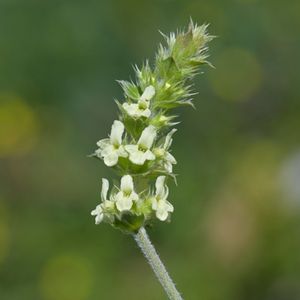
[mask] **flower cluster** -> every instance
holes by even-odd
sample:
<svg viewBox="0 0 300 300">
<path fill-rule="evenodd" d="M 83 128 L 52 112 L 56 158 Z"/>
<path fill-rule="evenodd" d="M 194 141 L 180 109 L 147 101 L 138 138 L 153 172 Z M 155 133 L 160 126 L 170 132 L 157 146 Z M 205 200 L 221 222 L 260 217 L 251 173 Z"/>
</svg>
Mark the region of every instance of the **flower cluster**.
<svg viewBox="0 0 300 300">
<path fill-rule="evenodd" d="M 172 204 L 167 201 L 168 193 L 168 188 L 165 183 L 166 176 L 160 176 L 156 179 L 155 188 L 155 194 L 145 193 L 138 194 L 135 190 L 133 179 L 131 175 L 125 175 L 121 178 L 120 189 L 117 191 L 112 191 L 108 200 L 109 183 L 107 179 L 102 178 L 102 188 L 101 197 L 102 203 L 97 206 L 91 213 L 95 218 L 96 225 L 105 220 L 114 223 L 122 219 L 122 215 L 127 212 L 129 212 L 137 216 L 141 216 L 145 219 L 148 219 L 154 215 L 161 221 L 165 221 L 168 217 L 170 212 L 174 210 Z"/>
<path fill-rule="evenodd" d="M 192 105 L 191 99 L 192 95 L 190 80 L 197 74 L 199 66 L 206 63 L 207 43 L 213 38 L 206 33 L 207 26 L 197 26 L 191 22 L 187 31 L 165 36 L 167 47 L 160 45 L 153 69 L 147 61 L 140 69 L 135 66 L 136 82 L 119 81 L 124 92 L 124 103 L 117 102 L 120 112 L 120 119 L 114 121 L 108 138 L 102 139 L 97 143 L 98 148 L 93 155 L 103 160 L 106 166 L 114 168 L 121 176 L 120 186 L 113 186 L 109 194 L 109 183 L 107 179 L 102 180 L 101 202 L 92 213 L 95 218 L 96 224 L 105 221 L 118 228 L 127 232 L 135 232 L 142 226 L 149 224 L 155 219 L 163 221 L 169 220 L 171 214 L 174 210 L 173 205 L 167 201 L 169 190 L 166 183 L 168 177 L 175 178 L 172 167 L 177 163 L 175 157 L 171 154 L 172 136 L 177 130 L 173 127 L 177 124 L 175 120 L 176 116 L 171 113 L 173 108 L 185 105 Z"/>
</svg>

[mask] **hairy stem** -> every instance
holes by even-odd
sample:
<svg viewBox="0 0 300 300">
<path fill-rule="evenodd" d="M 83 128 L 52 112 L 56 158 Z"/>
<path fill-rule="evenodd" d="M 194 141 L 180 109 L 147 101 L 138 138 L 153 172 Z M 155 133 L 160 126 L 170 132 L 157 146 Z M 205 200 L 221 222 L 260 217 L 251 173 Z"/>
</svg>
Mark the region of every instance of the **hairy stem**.
<svg viewBox="0 0 300 300">
<path fill-rule="evenodd" d="M 136 235 L 134 233 L 134 238 L 141 249 L 143 253 L 150 265 L 159 281 L 163 287 L 170 300 L 183 300 L 183 299 L 177 290 L 174 283 L 170 277 L 165 267 L 159 257 L 153 245 L 150 240 L 148 235 L 144 227 L 141 227 Z"/>
</svg>

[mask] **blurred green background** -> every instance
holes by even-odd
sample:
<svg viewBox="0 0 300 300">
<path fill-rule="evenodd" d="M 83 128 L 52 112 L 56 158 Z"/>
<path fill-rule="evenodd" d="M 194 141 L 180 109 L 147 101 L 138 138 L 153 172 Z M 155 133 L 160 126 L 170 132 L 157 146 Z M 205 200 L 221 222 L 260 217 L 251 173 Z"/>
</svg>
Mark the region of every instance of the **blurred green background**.
<svg viewBox="0 0 300 300">
<path fill-rule="evenodd" d="M 277 0 L 143 1 L 137 0 L 75 1 L 0 0 L 0 300 L 78 300 L 101 299 L 156 300 L 165 299 L 163 292 L 131 237 L 122 234 L 106 225 L 96 226 L 90 212 L 100 200 L 101 177 L 113 178 L 113 173 L 100 162 L 86 157 L 96 149 L 96 141 L 107 136 L 117 111 L 113 98 L 121 98 L 122 92 L 115 80 L 133 77 L 132 63 L 141 64 L 144 59 L 153 57 L 161 38 L 158 29 L 166 33 L 188 24 L 190 15 L 197 23 L 210 23 L 210 32 L 219 37 L 210 44 L 211 61 L 217 68 L 203 67 L 204 75 L 197 77 L 195 89 L 200 92 L 195 98 L 196 111 L 189 108 L 180 110 L 180 123 L 172 151 L 179 162 L 175 169 L 180 184 L 171 186 L 171 197 L 175 210 L 171 224 L 158 223 L 149 233 L 185 299 L 226 300 L 300 300 L 300 106 L 299 102 L 300 4 L 298 0 L 281 1 Z"/>
</svg>

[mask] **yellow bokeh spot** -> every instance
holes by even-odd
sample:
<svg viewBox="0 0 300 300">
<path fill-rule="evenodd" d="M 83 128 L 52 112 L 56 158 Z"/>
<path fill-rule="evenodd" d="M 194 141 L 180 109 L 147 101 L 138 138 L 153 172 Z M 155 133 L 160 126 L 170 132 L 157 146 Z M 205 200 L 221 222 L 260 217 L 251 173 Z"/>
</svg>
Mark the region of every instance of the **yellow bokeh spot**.
<svg viewBox="0 0 300 300">
<path fill-rule="evenodd" d="M 9 251 L 10 239 L 10 235 L 8 223 L 8 213 L 6 208 L 3 202 L 1 202 L 2 200 L 0 199 L 0 266 L 5 259 Z"/>
<path fill-rule="evenodd" d="M 278 193 L 278 175 L 280 163 L 281 149 L 278 145 L 266 140 L 262 140 L 252 144 L 242 153 L 238 156 L 233 164 L 233 168 L 230 180 L 232 185 L 240 194 L 250 198 L 252 203 L 256 199 L 259 203 L 263 200 L 266 204 L 267 199 L 275 200 L 273 199 Z"/>
<path fill-rule="evenodd" d="M 237 268 L 242 267 L 246 264 L 251 262 L 251 256 L 255 253 L 256 246 L 259 241 L 259 224 L 260 220 L 273 214 L 272 209 L 276 209 L 276 198 L 278 194 L 278 172 L 281 160 L 282 151 L 279 145 L 267 140 L 258 140 L 249 144 L 241 151 L 234 153 L 231 164 L 232 168 L 222 184 L 216 192 L 214 199 L 211 203 L 211 207 L 206 217 L 207 233 L 212 249 L 214 249 L 222 262 L 231 267 L 234 262 Z"/>
<path fill-rule="evenodd" d="M 245 50 L 236 48 L 228 49 L 221 53 L 213 62 L 216 67 L 216 71 L 210 72 L 210 80 L 214 91 L 221 99 L 232 101 L 241 101 L 246 100 L 254 94 L 259 88 L 262 82 L 262 70 L 254 55 Z"/>
<path fill-rule="evenodd" d="M 35 144 L 37 138 L 37 134 L 38 128 L 37 119 L 35 114 L 31 107 L 24 101 L 20 98 L 16 96 L 5 94 L 0 94 L 0 158 L 10 156 L 26 154 L 32 149 Z"/>
<path fill-rule="evenodd" d="M 50 260 L 46 265 L 42 273 L 40 286 L 41 290 L 42 298 L 48 300 L 84 300 L 89 297 L 92 287 L 92 275 L 89 261 L 88 261 L 82 257 L 74 255 L 61 255 Z"/>
<path fill-rule="evenodd" d="M 223 189 L 217 197 L 217 201 L 212 206 L 206 217 L 206 225 L 208 238 L 212 248 L 215 250 L 218 257 L 224 264 L 227 264 L 232 267 L 232 263 L 243 264 L 244 256 L 249 250 L 251 251 L 252 247 L 255 243 L 256 230 L 253 211 L 249 210 L 249 205 L 238 196 L 233 194 L 232 191 Z"/>
</svg>

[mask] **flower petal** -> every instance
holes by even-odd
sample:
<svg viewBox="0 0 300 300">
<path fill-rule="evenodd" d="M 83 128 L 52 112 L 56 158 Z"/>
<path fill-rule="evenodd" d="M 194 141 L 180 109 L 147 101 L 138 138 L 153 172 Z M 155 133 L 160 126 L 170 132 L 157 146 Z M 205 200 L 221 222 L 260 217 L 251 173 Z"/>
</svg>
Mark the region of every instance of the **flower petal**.
<svg viewBox="0 0 300 300">
<path fill-rule="evenodd" d="M 170 202 L 166 201 L 166 202 L 168 206 L 167 210 L 170 212 L 174 212 L 174 208 L 172 204 Z"/>
<path fill-rule="evenodd" d="M 156 215 L 159 220 L 164 221 L 167 219 L 169 212 L 173 212 L 174 210 L 172 204 L 167 201 L 161 200 L 162 201 L 158 201 L 158 207 L 157 205 Z"/>
<path fill-rule="evenodd" d="M 147 161 L 148 160 L 155 160 L 155 156 L 152 151 L 148 150 L 144 153 L 144 156 Z"/>
<path fill-rule="evenodd" d="M 138 108 L 138 104 L 133 104 L 135 103 L 130 104 L 126 102 L 124 103 L 122 104 L 124 105 L 122 105 L 125 110 L 127 113 L 129 115 L 133 117 L 137 115 Z"/>
<path fill-rule="evenodd" d="M 118 155 L 116 151 L 115 151 L 103 157 L 104 158 L 104 162 L 106 166 L 111 167 L 116 165 L 118 161 Z"/>
<path fill-rule="evenodd" d="M 107 200 L 107 195 L 109 187 L 109 182 L 106 178 L 102 178 L 102 185 L 101 198 L 103 202 Z"/>
<path fill-rule="evenodd" d="M 177 164 L 177 162 L 174 156 L 168 152 L 166 152 L 165 155 L 165 160 L 171 163 L 172 164 Z"/>
<path fill-rule="evenodd" d="M 111 133 L 110 138 L 111 144 L 118 146 L 121 145 L 122 141 L 122 136 L 124 132 L 124 125 L 121 121 L 115 120 L 113 124 L 111 129 Z"/>
<path fill-rule="evenodd" d="M 163 198 L 163 200 L 169 203 L 168 201 L 165 200 L 168 198 L 169 193 L 169 189 L 167 185 L 165 185 L 165 192 Z"/>
<path fill-rule="evenodd" d="M 103 157 L 108 155 L 111 154 L 111 153 L 116 151 L 116 148 L 111 144 L 109 144 L 101 150 L 101 156 Z"/>
<path fill-rule="evenodd" d="M 155 93 L 155 88 L 151 85 L 147 87 L 146 88 L 143 93 L 141 97 L 139 98 L 142 100 L 150 100 L 154 97 Z"/>
<path fill-rule="evenodd" d="M 99 158 L 103 158 L 102 154 L 102 150 L 101 149 L 97 149 L 95 152 L 95 155 Z"/>
<path fill-rule="evenodd" d="M 123 191 L 125 193 L 130 194 L 133 190 L 134 189 L 133 180 L 131 176 L 130 175 L 126 175 L 121 178 L 121 183 L 120 187 L 121 191 Z"/>
<path fill-rule="evenodd" d="M 168 216 L 168 212 L 166 210 L 158 208 L 156 211 L 156 216 L 159 220 L 164 221 L 166 220 Z"/>
<path fill-rule="evenodd" d="M 125 151 L 124 146 L 121 145 L 117 151 L 118 156 L 121 157 L 126 157 L 124 158 L 128 157 L 128 153 Z"/>
<path fill-rule="evenodd" d="M 164 161 L 163 166 L 168 173 L 172 173 L 173 171 L 173 165 L 168 161 Z"/>
<path fill-rule="evenodd" d="M 137 165 L 143 165 L 145 162 L 147 158 L 146 152 L 145 154 L 143 151 L 137 151 L 133 153 L 131 153 L 129 158 L 131 162 Z"/>
<path fill-rule="evenodd" d="M 91 213 L 92 216 L 96 216 L 95 219 L 95 224 L 98 224 L 102 221 L 104 216 L 102 207 L 100 206 L 102 205 L 97 205 L 96 207 Z"/>
<path fill-rule="evenodd" d="M 110 139 L 106 138 L 107 139 L 102 139 L 100 140 L 96 143 L 99 148 L 102 149 L 108 146 L 109 144 L 110 146 Z"/>
<path fill-rule="evenodd" d="M 147 118 L 149 118 L 151 114 L 151 110 L 148 108 L 144 110 L 141 114 L 143 116 Z"/>
<path fill-rule="evenodd" d="M 126 144 L 125 149 L 129 154 L 129 160 L 133 163 L 139 165 L 143 165 L 145 162 L 146 158 L 143 151 L 138 150 L 138 146 L 136 145 L 127 145 Z"/>
<path fill-rule="evenodd" d="M 151 126 L 146 127 L 143 131 L 137 144 L 146 149 L 150 149 L 151 148 L 153 143 L 156 136 L 156 130 L 154 126 L 150 125 Z"/>
<path fill-rule="evenodd" d="M 126 151 L 130 154 L 133 154 L 139 151 L 138 149 L 138 145 L 125 145 L 125 147 L 124 147 Z"/>
<path fill-rule="evenodd" d="M 152 208 L 153 210 L 157 210 L 158 204 L 158 202 L 156 198 L 154 196 L 151 200 L 152 204 Z"/>
<path fill-rule="evenodd" d="M 95 224 L 97 225 L 101 223 L 103 219 L 104 215 L 103 213 L 99 214 L 98 214 L 95 219 Z"/>
<path fill-rule="evenodd" d="M 134 201 L 138 201 L 139 199 L 139 197 L 137 193 L 133 191 L 130 196 L 131 200 Z"/>
<path fill-rule="evenodd" d="M 96 207 L 91 213 L 92 216 L 96 216 L 98 214 L 102 212 L 102 210 L 101 205 L 97 205 Z"/>
<path fill-rule="evenodd" d="M 164 197 L 165 191 L 165 182 L 166 176 L 159 176 L 156 180 L 155 186 L 156 188 L 156 197 L 160 198 L 160 199 Z"/>
<path fill-rule="evenodd" d="M 121 212 L 123 211 L 130 210 L 132 206 L 132 199 L 129 197 L 125 197 L 123 194 L 123 192 L 119 192 L 116 196 L 116 205 L 117 209 Z"/>
</svg>

